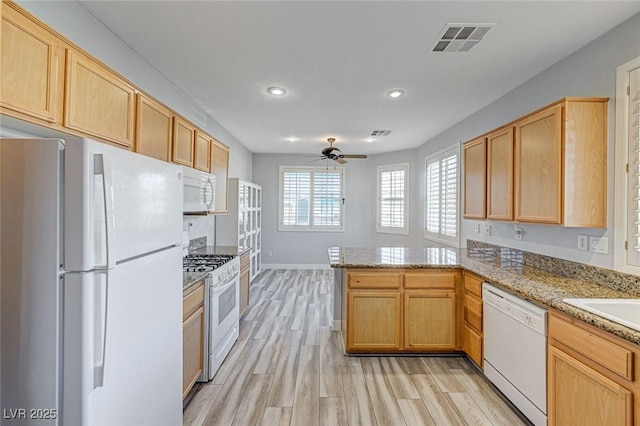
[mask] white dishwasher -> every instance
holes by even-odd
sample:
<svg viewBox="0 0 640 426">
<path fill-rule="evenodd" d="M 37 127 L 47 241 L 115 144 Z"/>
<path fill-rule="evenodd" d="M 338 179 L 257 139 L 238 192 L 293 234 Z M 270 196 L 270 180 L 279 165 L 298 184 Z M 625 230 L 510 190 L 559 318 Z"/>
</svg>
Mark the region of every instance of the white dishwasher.
<svg viewBox="0 0 640 426">
<path fill-rule="evenodd" d="M 484 338 L 484 347 L 485 375 L 535 426 L 547 425 L 547 355 L 547 310 L 541 307 L 485 282 L 483 286 Z"/>
</svg>

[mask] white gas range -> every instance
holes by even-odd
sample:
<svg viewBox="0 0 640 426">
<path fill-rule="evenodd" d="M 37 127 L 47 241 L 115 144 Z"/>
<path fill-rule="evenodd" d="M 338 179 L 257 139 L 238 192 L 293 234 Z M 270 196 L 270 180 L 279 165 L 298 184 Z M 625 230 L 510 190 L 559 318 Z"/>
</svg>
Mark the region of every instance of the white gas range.
<svg viewBox="0 0 640 426">
<path fill-rule="evenodd" d="M 202 375 L 199 381 L 204 382 L 211 381 L 224 360 L 239 337 L 239 274 L 240 270 L 239 257 L 232 255 L 206 254 L 190 254 L 182 258 L 185 272 L 209 272 L 205 279 L 205 304 L 204 308 L 205 324 L 204 366 Z"/>
</svg>

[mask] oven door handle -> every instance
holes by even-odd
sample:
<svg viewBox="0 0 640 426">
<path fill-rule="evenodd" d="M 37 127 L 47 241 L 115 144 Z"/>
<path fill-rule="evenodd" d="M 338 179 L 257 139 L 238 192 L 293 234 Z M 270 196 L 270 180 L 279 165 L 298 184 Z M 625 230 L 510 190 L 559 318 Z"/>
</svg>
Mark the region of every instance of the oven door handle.
<svg viewBox="0 0 640 426">
<path fill-rule="evenodd" d="M 217 295 L 222 293 L 237 282 L 237 279 L 238 275 L 235 275 L 230 281 L 222 286 L 218 287 L 212 287 L 211 290 L 211 295 Z"/>
</svg>

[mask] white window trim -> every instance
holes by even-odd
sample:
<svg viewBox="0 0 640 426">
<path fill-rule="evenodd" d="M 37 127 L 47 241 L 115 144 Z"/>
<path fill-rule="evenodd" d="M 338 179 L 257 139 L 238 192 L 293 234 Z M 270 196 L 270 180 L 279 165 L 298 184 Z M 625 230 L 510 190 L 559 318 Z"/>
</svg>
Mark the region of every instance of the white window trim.
<svg viewBox="0 0 640 426">
<path fill-rule="evenodd" d="M 388 165 L 378 166 L 377 171 L 377 202 L 376 229 L 377 233 L 381 233 L 405 235 L 409 235 L 409 200 L 410 192 L 409 188 L 410 184 L 410 163 L 399 163 Z M 395 171 L 404 171 L 405 175 L 404 194 L 404 208 L 403 227 L 390 227 L 381 225 L 381 173 L 386 172 L 392 172 Z"/>
<path fill-rule="evenodd" d="M 627 209 L 628 179 L 626 169 L 629 160 L 628 155 L 628 131 L 627 127 L 628 117 L 628 104 L 627 87 L 629 83 L 629 72 L 640 67 L 640 57 L 639 57 L 617 67 L 616 74 L 615 142 L 614 211 L 614 269 L 623 272 L 640 275 L 640 266 L 627 265 L 625 243 L 627 239 Z"/>
<path fill-rule="evenodd" d="M 423 210 L 423 219 L 424 239 L 459 248 L 460 244 L 461 224 L 460 214 L 461 188 L 461 148 L 461 144 L 457 143 L 430 155 L 425 158 L 424 167 L 424 171 L 425 175 L 424 179 Z M 426 225 L 427 177 L 427 173 L 426 173 L 428 162 L 439 157 L 444 157 L 454 152 L 457 156 L 457 174 L 456 178 L 457 182 L 457 188 L 456 201 L 457 205 L 456 212 L 456 238 L 446 238 L 427 231 Z"/>
<path fill-rule="evenodd" d="M 283 166 L 279 166 L 278 183 L 279 190 L 278 205 L 278 232 L 313 232 L 336 233 L 344 233 L 346 212 L 345 205 L 345 167 L 337 167 L 327 170 L 327 167 Z M 283 213 L 283 185 L 282 183 L 283 171 L 288 170 L 293 170 L 296 169 L 302 171 L 336 171 L 341 173 L 341 191 L 340 198 L 342 198 L 341 211 L 341 222 L 340 227 L 315 226 L 311 225 L 305 226 L 285 226 L 282 219 Z"/>
</svg>

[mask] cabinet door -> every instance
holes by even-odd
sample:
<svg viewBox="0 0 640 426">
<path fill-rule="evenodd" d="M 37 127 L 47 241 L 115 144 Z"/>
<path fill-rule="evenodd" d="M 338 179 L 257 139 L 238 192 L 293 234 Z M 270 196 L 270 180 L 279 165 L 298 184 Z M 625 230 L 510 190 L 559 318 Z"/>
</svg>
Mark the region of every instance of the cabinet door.
<svg viewBox="0 0 640 426">
<path fill-rule="evenodd" d="M 0 58 L 1 56 L 0 103 L 2 107 L 50 122 L 58 121 L 58 111 L 56 99 L 61 88 L 63 76 L 58 73 L 58 54 L 59 40 L 41 27 L 15 10 L 9 4 L 3 4 L 2 15 Z"/>
<path fill-rule="evenodd" d="M 610 426 L 629 426 L 633 424 L 632 409 L 632 392 L 621 386 L 555 347 L 549 345 L 549 408 L 549 426 L 556 425 L 560 426 L 573 425 Z"/>
<path fill-rule="evenodd" d="M 196 130 L 194 164 L 194 168 L 202 171 L 209 172 L 210 170 L 210 153 L 211 139 L 207 135 L 200 131 Z"/>
<path fill-rule="evenodd" d="M 204 311 L 202 306 L 183 322 L 183 400 L 203 371 L 204 359 Z"/>
<path fill-rule="evenodd" d="M 466 143 L 463 148 L 464 160 L 464 204 L 463 217 L 470 219 L 482 219 L 486 218 L 486 138 L 480 139 Z"/>
<path fill-rule="evenodd" d="M 366 291 L 348 291 L 347 322 L 348 326 L 347 333 L 347 352 L 374 352 L 394 351 L 402 349 L 401 336 L 402 323 L 401 294 L 395 291 Z"/>
<path fill-rule="evenodd" d="M 456 296 L 454 291 L 412 291 L 405 291 L 404 323 L 405 337 L 405 349 L 455 350 L 456 346 L 456 308 Z"/>
<path fill-rule="evenodd" d="M 211 146 L 211 172 L 215 177 L 216 184 L 215 193 L 215 212 L 228 212 L 228 207 L 227 203 L 228 185 L 229 152 L 229 148 L 225 146 L 217 141 L 213 140 Z"/>
<path fill-rule="evenodd" d="M 64 126 L 108 141 L 128 147 L 134 147 L 135 92 L 133 87 L 107 69 L 81 54 L 67 48 Z"/>
<path fill-rule="evenodd" d="M 487 139 L 487 218 L 495 220 L 504 220 L 509 221 L 513 220 L 513 127 L 509 127 L 490 134 Z"/>
<path fill-rule="evenodd" d="M 250 275 L 249 266 L 240 274 L 239 281 L 240 291 L 240 295 L 239 306 L 240 316 L 244 315 L 249 306 L 250 294 Z"/>
<path fill-rule="evenodd" d="M 187 121 L 177 116 L 174 119 L 172 145 L 172 161 L 176 163 L 191 167 L 193 168 L 195 136 L 195 129 L 193 125 Z"/>
<path fill-rule="evenodd" d="M 169 161 L 171 154 L 172 128 L 173 115 L 171 111 L 160 104 L 154 101 L 142 94 L 137 94 L 136 123 L 136 129 L 135 152 L 165 161 Z"/>
<path fill-rule="evenodd" d="M 557 224 L 561 223 L 562 177 L 562 145 L 561 130 L 562 106 L 555 106 L 527 118 L 515 124 L 515 217 L 516 221 L 529 222 L 550 223 Z"/>
</svg>

